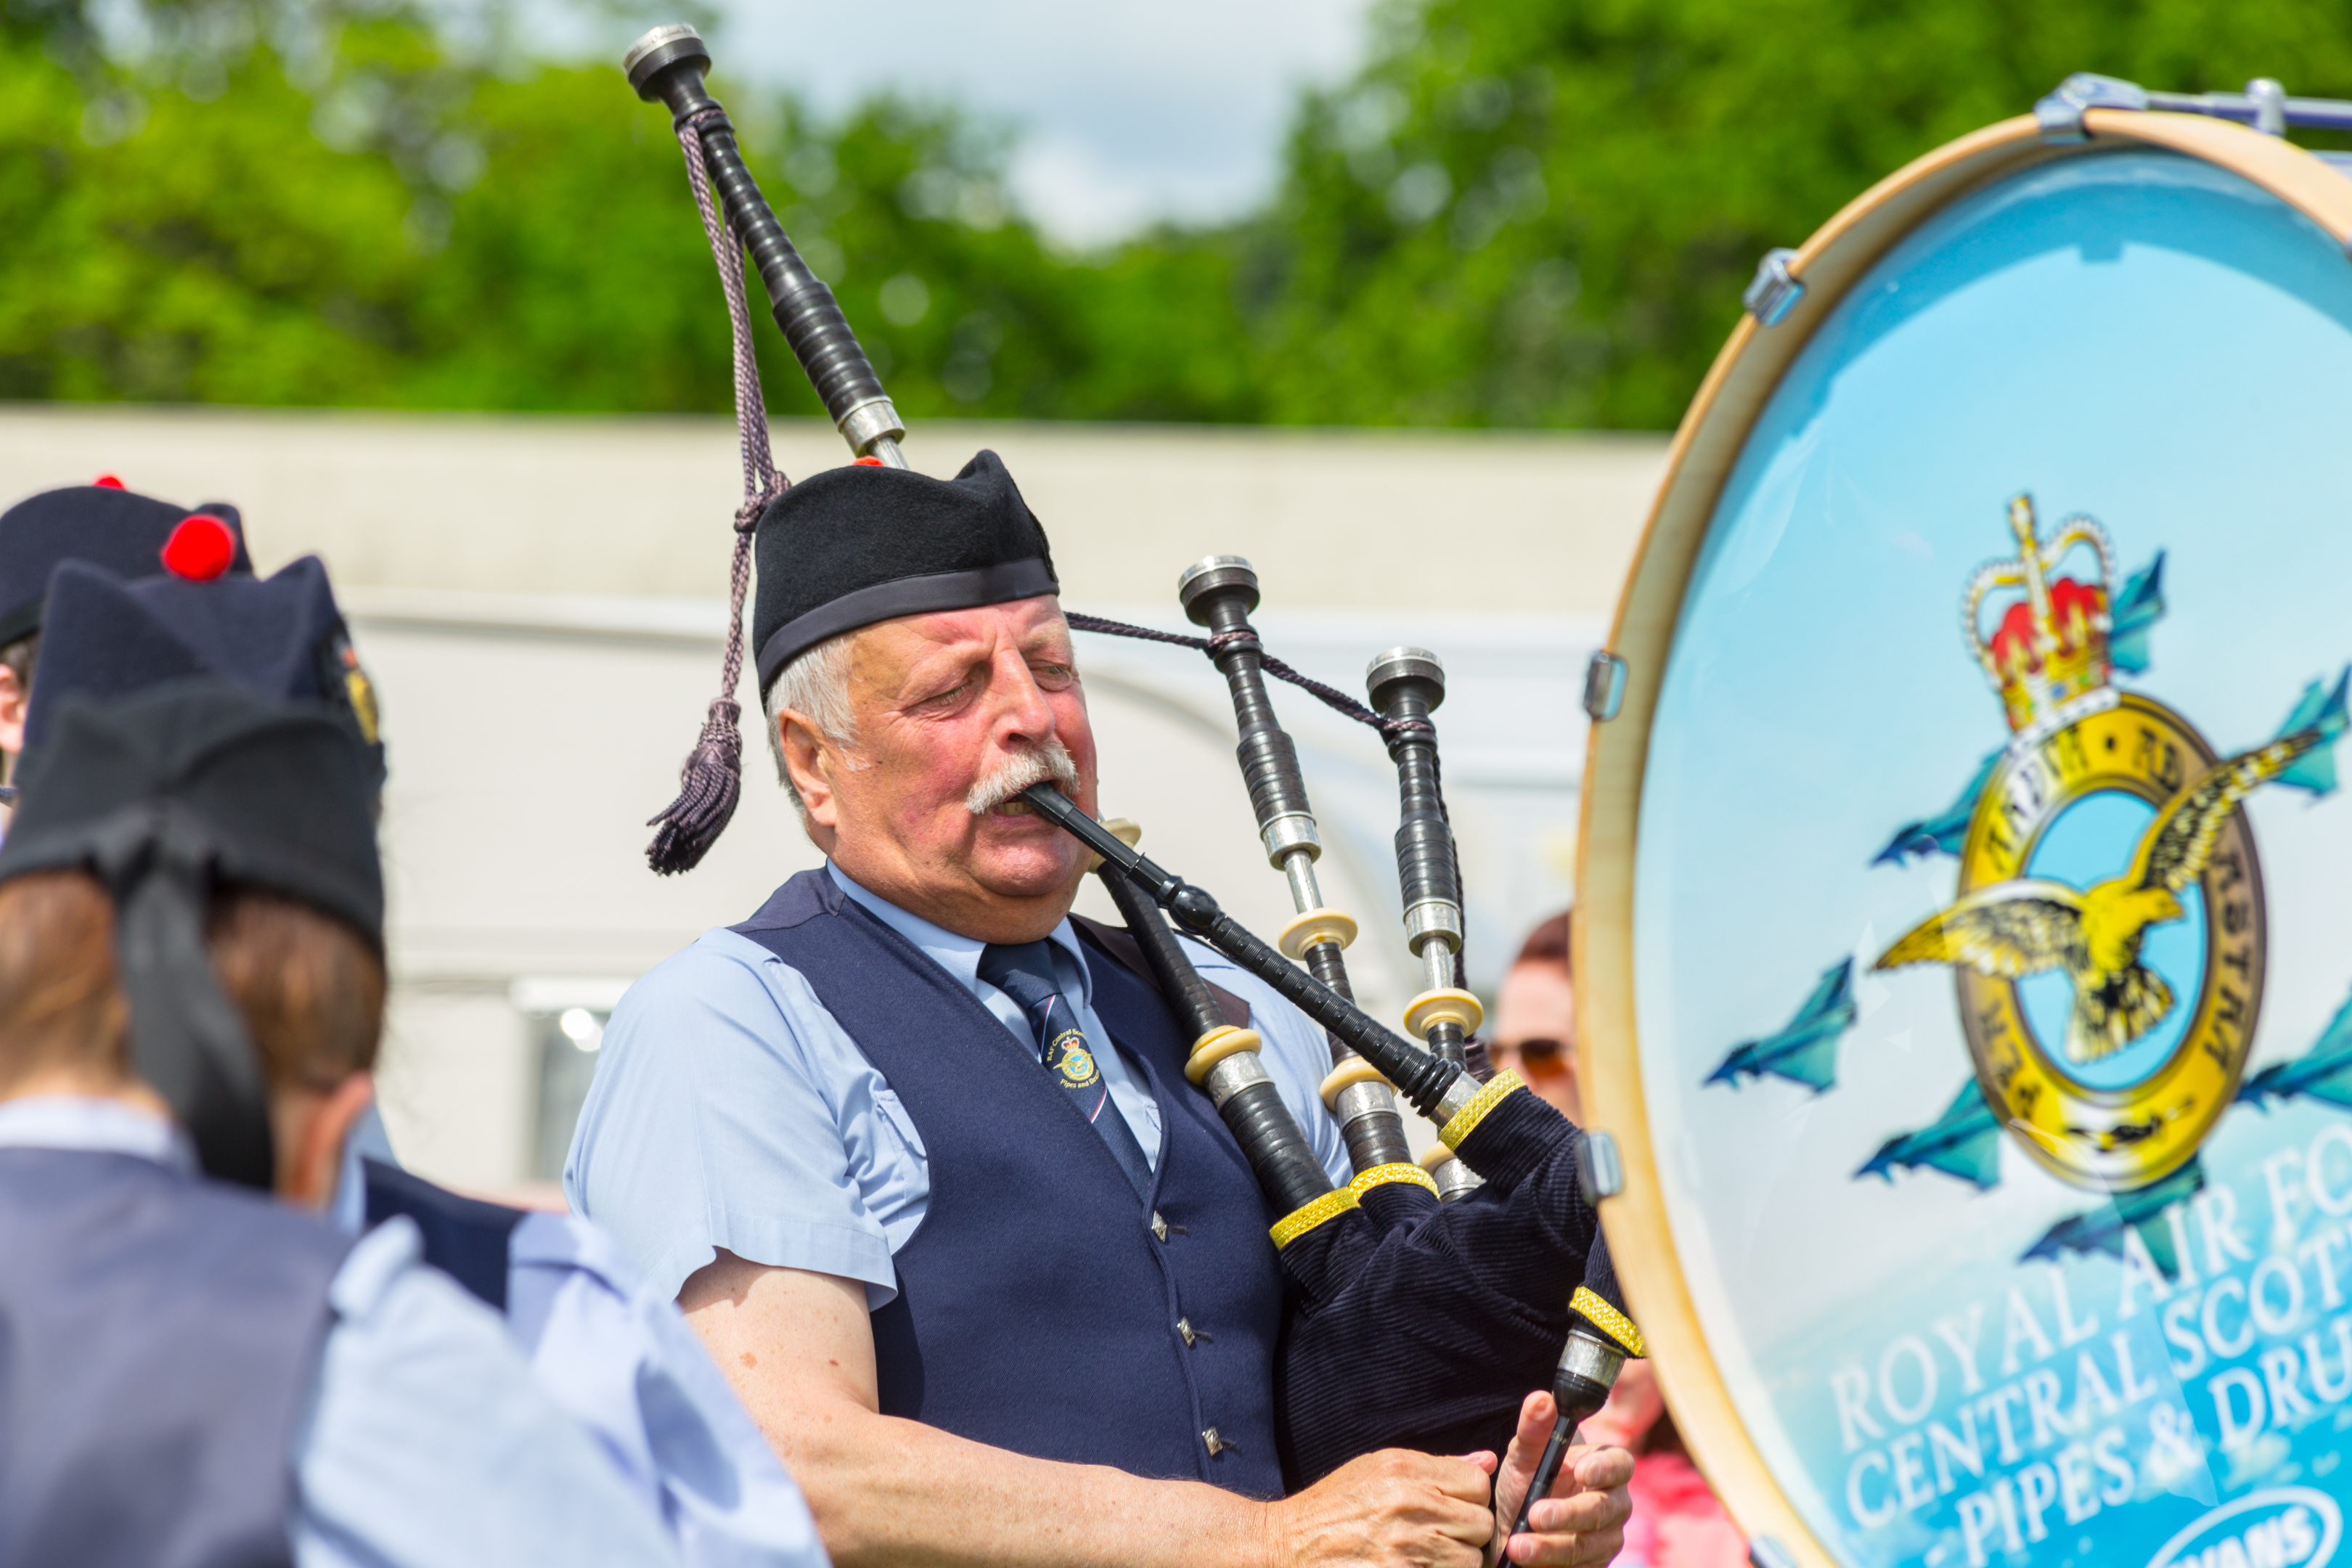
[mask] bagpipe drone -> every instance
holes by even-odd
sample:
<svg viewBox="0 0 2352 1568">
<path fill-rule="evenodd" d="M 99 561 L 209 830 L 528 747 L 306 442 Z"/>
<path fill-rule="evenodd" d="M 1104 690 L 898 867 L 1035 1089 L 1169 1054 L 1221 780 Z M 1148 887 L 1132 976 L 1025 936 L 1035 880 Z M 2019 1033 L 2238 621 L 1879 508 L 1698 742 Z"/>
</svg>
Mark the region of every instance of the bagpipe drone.
<svg viewBox="0 0 2352 1568">
<path fill-rule="evenodd" d="M 1023 797 L 1091 849 L 1151 981 L 1193 1040 L 1186 1076 L 1213 1101 L 1278 1215 L 1270 1230 L 1292 1298 L 1275 1390 L 1286 1479 L 1302 1486 L 1370 1449 L 1394 1446 L 1455 1453 L 1507 1443 L 1526 1392 L 1549 1383 L 1560 1403 L 1559 1421 L 1528 1497 L 1545 1495 L 1577 1423 L 1601 1406 L 1625 1356 L 1643 1354 L 1580 1175 L 1584 1134 L 1508 1072 L 1486 1078 L 1469 1066 L 1480 1005 L 1459 983 L 1463 924 L 1452 835 L 1445 817 L 1431 711 L 1443 699 L 1443 669 L 1433 654 L 1397 648 L 1373 661 L 1368 686 L 1377 712 L 1271 658 L 1247 619 L 1259 590 L 1246 561 L 1214 556 L 1183 574 L 1180 598 L 1207 638 L 1181 638 L 1072 613 L 1072 627 L 1179 641 L 1202 648 L 1226 677 L 1235 705 L 1242 763 L 1268 860 L 1286 874 L 1299 914 L 1272 945 L 1235 923 L 1206 891 L 1161 868 L 1047 784 Z M 854 455 L 900 468 L 903 426 L 828 288 L 801 259 L 748 171 L 725 111 L 703 87 L 711 57 L 694 29 L 673 25 L 646 34 L 624 63 L 639 97 L 669 107 L 732 320 L 738 424 L 745 472 L 721 688 L 647 855 L 661 873 L 691 868 L 730 819 L 740 790 L 740 678 L 751 525 L 786 483 L 771 460 L 741 263 L 748 249 L 784 335 Z M 1408 1039 L 1354 1005 L 1341 955 L 1356 922 L 1322 904 L 1313 868 L 1321 846 L 1292 742 L 1275 717 L 1264 675 L 1288 679 L 1381 732 L 1399 770 L 1402 824 L 1396 839 L 1407 935 L 1430 984 L 1407 1011 Z M 1258 1036 L 1228 1018 L 1170 923 L 1269 984 L 1328 1032 L 1334 1067 L 1322 1095 L 1344 1132 L 1356 1177 L 1344 1188 L 1332 1184 L 1257 1058 Z M 1394 1094 L 1439 1126 L 1445 1154 L 1433 1176 L 1412 1161 Z"/>
</svg>

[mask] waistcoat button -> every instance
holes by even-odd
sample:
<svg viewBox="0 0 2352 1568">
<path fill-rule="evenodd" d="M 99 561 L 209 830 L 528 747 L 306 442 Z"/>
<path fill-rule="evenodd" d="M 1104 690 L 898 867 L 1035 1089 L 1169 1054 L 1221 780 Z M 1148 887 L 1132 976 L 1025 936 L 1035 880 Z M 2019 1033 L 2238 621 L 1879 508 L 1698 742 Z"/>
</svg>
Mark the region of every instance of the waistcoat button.
<svg viewBox="0 0 2352 1568">
<path fill-rule="evenodd" d="M 1233 1446 L 1222 1438 L 1216 1429 L 1213 1426 L 1202 1431 L 1202 1439 L 1209 1454 L 1213 1458 Z"/>
</svg>

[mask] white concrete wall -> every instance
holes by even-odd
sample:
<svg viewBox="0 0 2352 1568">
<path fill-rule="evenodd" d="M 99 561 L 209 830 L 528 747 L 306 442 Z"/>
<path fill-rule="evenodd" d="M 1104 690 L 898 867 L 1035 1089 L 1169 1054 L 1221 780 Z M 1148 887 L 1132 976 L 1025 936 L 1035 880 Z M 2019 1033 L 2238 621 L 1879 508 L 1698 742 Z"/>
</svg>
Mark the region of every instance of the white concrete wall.
<svg viewBox="0 0 2352 1568">
<path fill-rule="evenodd" d="M 118 473 L 132 487 L 183 501 L 234 500 L 264 571 L 309 551 L 327 559 L 383 700 L 393 771 L 383 814 L 395 992 L 382 1075 L 385 1114 L 402 1157 L 430 1175 L 476 1188 L 511 1190 L 529 1177 L 539 1105 L 538 1030 L 515 1000 L 522 982 L 538 1009 L 594 1005 L 707 927 L 743 918 L 782 878 L 815 861 L 750 728 L 743 804 L 729 834 L 694 874 L 659 879 L 644 867 L 645 819 L 668 799 L 717 680 L 730 511 L 740 481 L 729 421 L 509 418 L 93 409 L 0 408 L 0 494 Z M 947 425 L 922 427 L 908 449 L 919 467 L 949 473 L 979 445 L 1001 452 L 1049 530 L 1069 605 L 1176 628 L 1175 574 L 1207 552 L 1245 553 L 1261 570 L 1268 645 L 1307 672 L 1355 693 L 1370 656 L 1400 641 L 1435 647 L 1449 663 L 1449 701 L 1437 717 L 1470 903 L 1473 982 L 1488 986 L 1527 926 L 1568 901 L 1583 722 L 1576 705 L 1584 660 L 1601 636 L 1664 458 L 1663 440 L 1563 437 Z M 1197 653 L 1087 636 L 1080 651 L 1102 745 L 1105 807 L 1144 823 L 1147 847 L 1268 933 L 1290 916 L 1284 883 L 1256 850 L 1223 683 Z M 1326 897 L 1363 921 L 1349 963 L 1366 1004 L 1389 1015 L 1420 985 L 1396 925 L 1393 776 L 1375 736 L 1277 687 L 1324 821 Z M 796 423 L 778 427 L 779 459 L 793 473 L 841 460 L 830 431 Z M 1091 888 L 1081 907 L 1108 918 L 1108 899 Z"/>
<path fill-rule="evenodd" d="M 1170 604 L 1176 572 L 1208 552 L 1248 554 L 1277 605 L 1509 610 L 1605 616 L 1612 611 L 1664 457 L 1663 437 L 960 423 L 920 425 L 906 447 L 919 468 L 948 475 L 983 445 L 1001 452 L 1049 531 L 1071 603 Z M 188 502 L 222 497 L 244 507 L 256 552 L 269 562 L 316 551 L 348 585 L 488 592 L 707 597 L 725 590 L 729 517 L 741 486 L 731 421 L 720 419 L 426 416 L 194 409 L 171 411 L 21 405 L 0 409 L 0 496 L 115 471 L 134 488 Z M 811 420 L 776 426 L 776 458 L 790 475 L 839 464 L 846 455 L 829 428 Z"/>
</svg>

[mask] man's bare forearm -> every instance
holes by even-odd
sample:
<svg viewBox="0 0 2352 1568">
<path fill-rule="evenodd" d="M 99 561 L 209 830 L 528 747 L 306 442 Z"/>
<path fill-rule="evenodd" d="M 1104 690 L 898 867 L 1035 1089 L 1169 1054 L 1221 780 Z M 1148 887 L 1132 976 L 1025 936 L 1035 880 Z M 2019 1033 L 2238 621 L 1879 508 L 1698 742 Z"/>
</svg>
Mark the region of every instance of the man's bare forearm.
<svg viewBox="0 0 2352 1568">
<path fill-rule="evenodd" d="M 921 1424 L 853 1409 L 835 1409 L 792 1432 L 767 1431 L 772 1442 L 803 1486 L 827 1550 L 839 1568 L 887 1563 L 938 1568 L 1053 1568 L 1116 1563 L 1143 1568 L 1271 1568 L 1268 1508 L 1200 1482 L 1147 1481 L 1110 1468 L 1048 1462 L 986 1447 Z"/>
<path fill-rule="evenodd" d="M 1475 1568 L 1494 1528 L 1487 1491 L 1493 1455 L 1468 1461 L 1390 1450 L 1359 1458 L 1294 1498 L 1256 1503 L 1200 1482 L 1144 1479 L 1108 1467 L 1055 1463 L 999 1450 L 917 1422 L 879 1415 L 873 1340 L 863 1286 L 842 1278 L 753 1264 L 724 1252 L 681 1289 L 679 1304 L 806 1495 L 827 1549 L 840 1568 L 885 1563 L 929 1568 L 1059 1568 L 1109 1563 L 1125 1568 L 1301 1568 L 1379 1563 L 1402 1568 Z"/>
<path fill-rule="evenodd" d="M 1055 1463 L 993 1448 L 917 1422 L 878 1414 L 872 1338 L 863 1286 L 841 1279 L 754 1265 L 724 1253 L 688 1282 L 679 1304 L 806 1496 L 828 1551 L 840 1568 L 883 1563 L 944 1568 L 1049 1568 L 1080 1563 L 1203 1564 L 1211 1568 L 1268 1568 L 1269 1508 L 1201 1483 L 1146 1481 L 1108 1467 Z"/>
</svg>

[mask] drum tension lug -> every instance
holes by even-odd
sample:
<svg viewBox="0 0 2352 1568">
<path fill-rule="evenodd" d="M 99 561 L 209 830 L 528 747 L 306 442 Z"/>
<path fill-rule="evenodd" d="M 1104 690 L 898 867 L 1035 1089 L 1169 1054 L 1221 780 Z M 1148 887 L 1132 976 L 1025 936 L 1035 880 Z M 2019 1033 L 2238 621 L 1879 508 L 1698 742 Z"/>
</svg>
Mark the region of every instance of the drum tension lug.
<svg viewBox="0 0 2352 1568">
<path fill-rule="evenodd" d="M 1627 667 L 1624 659 L 1604 649 L 1594 651 L 1588 665 L 1581 704 L 1591 721 L 1603 722 L 1614 718 L 1621 709 L 1627 676 Z"/>
<path fill-rule="evenodd" d="M 1578 1179 L 1589 1201 L 1595 1203 L 1618 1195 L 1625 1188 L 1622 1157 L 1614 1137 L 1603 1130 L 1587 1128 L 1577 1154 Z"/>
<path fill-rule="evenodd" d="M 2254 112 L 2253 128 L 2261 133 L 2273 137 L 2284 137 L 2287 129 L 2286 93 L 2283 85 L 2273 78 L 2256 78 L 2246 82 L 2244 93 Z"/>
<path fill-rule="evenodd" d="M 1802 298 L 1807 287 L 1791 274 L 1790 264 L 1799 253 L 1786 247 L 1769 249 L 1759 260 L 1754 279 L 1743 295 L 1743 305 L 1761 327 L 1770 327 L 1780 322 Z"/>
<path fill-rule="evenodd" d="M 2147 90 L 2130 81 L 2093 73 L 2078 72 L 2069 76 L 2054 90 L 2035 104 L 2034 113 L 2042 142 L 2056 144 L 2079 142 L 2087 139 L 2084 118 L 2086 109 L 2100 108 L 2143 111 L 2150 107 Z"/>
</svg>

